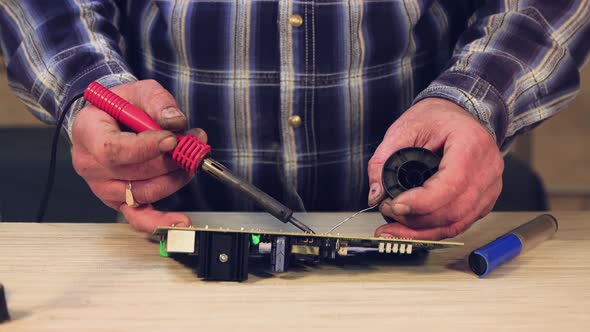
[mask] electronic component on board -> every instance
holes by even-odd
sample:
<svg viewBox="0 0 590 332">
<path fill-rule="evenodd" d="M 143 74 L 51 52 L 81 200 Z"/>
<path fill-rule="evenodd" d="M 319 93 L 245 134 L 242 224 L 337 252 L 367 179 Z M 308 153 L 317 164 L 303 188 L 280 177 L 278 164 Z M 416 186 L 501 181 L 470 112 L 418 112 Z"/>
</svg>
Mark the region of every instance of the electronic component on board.
<svg viewBox="0 0 590 332">
<path fill-rule="evenodd" d="M 165 246 L 166 252 L 160 251 L 163 256 L 198 255 L 197 264 L 197 275 L 206 280 L 237 281 L 248 280 L 248 259 L 250 255 L 259 255 L 263 247 L 270 252 L 269 266 L 272 273 L 279 273 L 288 271 L 290 264 L 297 260 L 314 261 L 325 261 L 337 259 L 337 257 L 348 255 L 349 250 L 354 248 L 373 249 L 385 254 L 409 255 L 418 250 L 425 250 L 461 246 L 463 243 L 439 241 L 426 241 L 406 239 L 366 237 L 326 234 L 312 234 L 276 231 L 213 228 L 205 227 L 158 227 L 153 234 L 161 239 L 161 248 Z"/>
<path fill-rule="evenodd" d="M 286 236 L 274 236 L 271 241 L 271 272 L 285 272 L 288 268 L 288 264 L 289 254 L 291 253 L 291 249 L 287 241 L 288 241 Z"/>
</svg>

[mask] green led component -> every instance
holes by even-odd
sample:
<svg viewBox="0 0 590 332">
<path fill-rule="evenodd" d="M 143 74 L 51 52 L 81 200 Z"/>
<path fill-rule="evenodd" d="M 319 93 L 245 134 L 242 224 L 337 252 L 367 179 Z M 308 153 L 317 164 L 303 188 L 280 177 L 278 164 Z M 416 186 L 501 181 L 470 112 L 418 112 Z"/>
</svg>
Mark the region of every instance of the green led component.
<svg viewBox="0 0 590 332">
<path fill-rule="evenodd" d="M 261 235 L 259 234 L 251 234 L 251 240 L 253 245 L 258 245 L 260 242 Z"/>
<path fill-rule="evenodd" d="M 165 241 L 160 241 L 159 250 L 160 255 L 163 257 L 169 257 L 169 254 L 166 252 L 165 247 Z"/>
</svg>

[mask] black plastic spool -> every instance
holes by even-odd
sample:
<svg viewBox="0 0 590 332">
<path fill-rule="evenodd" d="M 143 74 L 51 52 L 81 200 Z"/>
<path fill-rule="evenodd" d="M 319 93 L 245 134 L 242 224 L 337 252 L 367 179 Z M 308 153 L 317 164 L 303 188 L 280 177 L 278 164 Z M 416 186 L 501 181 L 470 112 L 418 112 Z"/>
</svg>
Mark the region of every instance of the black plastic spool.
<svg viewBox="0 0 590 332">
<path fill-rule="evenodd" d="M 437 171 L 442 158 L 430 150 L 418 147 L 409 147 L 397 151 L 390 156 L 384 164 L 382 172 L 382 184 L 387 196 L 393 199 L 403 192 L 407 190 L 421 186 Z"/>
</svg>

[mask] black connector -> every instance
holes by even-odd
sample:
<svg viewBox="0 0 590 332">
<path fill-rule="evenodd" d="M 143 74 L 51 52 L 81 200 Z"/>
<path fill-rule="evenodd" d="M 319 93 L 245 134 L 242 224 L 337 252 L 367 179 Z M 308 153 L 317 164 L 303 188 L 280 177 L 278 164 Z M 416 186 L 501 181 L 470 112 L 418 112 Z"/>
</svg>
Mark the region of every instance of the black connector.
<svg viewBox="0 0 590 332">
<path fill-rule="evenodd" d="M 208 280 L 233 281 L 243 281 L 248 279 L 248 263 L 250 240 L 250 234 L 240 233 L 200 232 L 198 234 L 198 266 L 197 273 L 199 277 Z"/>
</svg>

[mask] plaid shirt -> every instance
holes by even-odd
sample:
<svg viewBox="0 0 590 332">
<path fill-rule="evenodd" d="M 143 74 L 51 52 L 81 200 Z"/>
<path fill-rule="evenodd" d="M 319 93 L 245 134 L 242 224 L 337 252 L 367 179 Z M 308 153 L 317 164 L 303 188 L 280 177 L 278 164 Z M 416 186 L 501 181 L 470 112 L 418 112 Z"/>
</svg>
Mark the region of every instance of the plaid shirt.
<svg viewBox="0 0 590 332">
<path fill-rule="evenodd" d="M 0 0 L 0 36 L 11 87 L 34 114 L 50 123 L 63 111 L 62 106 L 78 96 L 93 79 L 110 86 L 138 79 L 155 79 L 172 93 L 189 119 L 190 126 L 207 130 L 215 158 L 293 208 L 315 210 L 355 210 L 366 205 L 367 187 L 367 162 L 389 126 L 413 103 L 427 97 L 442 97 L 463 106 L 491 132 L 504 152 L 515 136 L 547 119 L 573 99 L 579 88 L 579 72 L 590 50 L 589 0 L 245 0 Z M 174 197 L 172 208 L 218 210 L 251 209 L 249 204 L 204 176 L 183 190 L 194 194 Z M 72 119 L 83 104 L 81 99 L 67 117 L 67 132 L 71 130 Z"/>
</svg>

